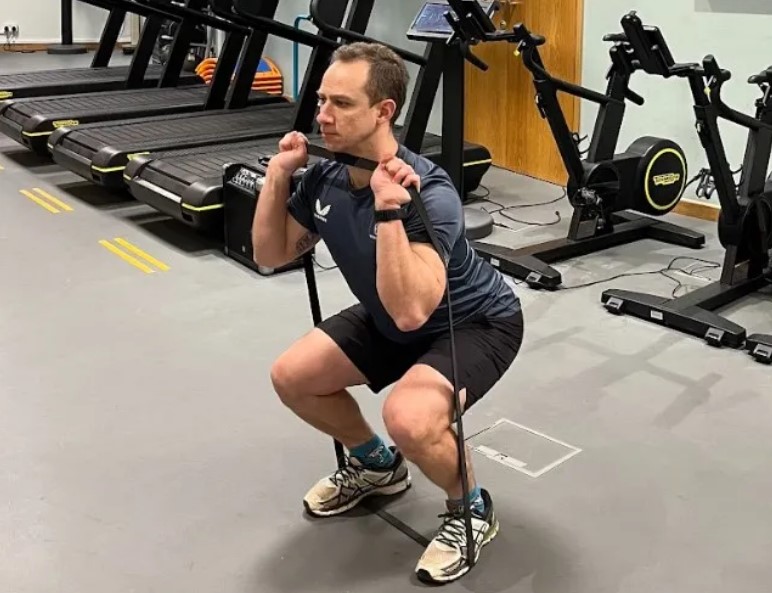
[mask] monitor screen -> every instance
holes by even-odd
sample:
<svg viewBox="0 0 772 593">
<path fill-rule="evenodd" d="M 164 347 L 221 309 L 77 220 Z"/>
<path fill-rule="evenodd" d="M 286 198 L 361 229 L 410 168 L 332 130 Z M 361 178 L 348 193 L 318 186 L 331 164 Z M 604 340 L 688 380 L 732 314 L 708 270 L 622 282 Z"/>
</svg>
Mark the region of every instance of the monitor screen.
<svg viewBox="0 0 772 593">
<path fill-rule="evenodd" d="M 416 32 L 423 33 L 443 33 L 449 35 L 453 32 L 445 17 L 445 13 L 450 11 L 450 7 L 447 3 L 433 2 L 427 2 L 422 8 L 415 20 L 411 28 Z"/>
</svg>

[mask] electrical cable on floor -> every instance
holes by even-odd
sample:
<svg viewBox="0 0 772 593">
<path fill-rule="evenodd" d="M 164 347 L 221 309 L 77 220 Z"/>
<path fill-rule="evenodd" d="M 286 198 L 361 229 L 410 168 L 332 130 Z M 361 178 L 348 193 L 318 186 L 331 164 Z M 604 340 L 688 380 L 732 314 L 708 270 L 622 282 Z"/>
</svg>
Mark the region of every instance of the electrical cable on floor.
<svg viewBox="0 0 772 593">
<path fill-rule="evenodd" d="M 319 263 L 315 255 L 313 255 L 312 258 L 313 263 L 323 272 L 330 271 L 334 270 L 338 268 L 338 266 L 325 266 Z"/>
<path fill-rule="evenodd" d="M 566 198 L 567 194 L 565 188 L 559 197 L 542 202 L 522 204 L 518 204 L 506 206 L 489 198 L 490 190 L 482 184 L 479 186 L 487 192 L 482 196 L 470 194 L 471 199 L 491 203 L 497 209 L 490 209 L 482 207 L 483 211 L 493 216 L 499 215 L 513 222 L 529 226 L 545 227 L 559 224 L 562 220 L 560 213 L 555 210 L 555 220 L 545 222 L 533 221 L 529 221 L 516 218 L 508 212 L 512 210 L 537 207 L 550 205 L 561 201 Z M 494 222 L 494 226 L 511 230 L 516 230 L 504 223 Z"/>
<path fill-rule="evenodd" d="M 710 282 L 712 280 L 706 277 L 697 275 L 697 271 L 720 268 L 721 264 L 717 262 L 702 259 L 688 256 L 679 256 L 672 259 L 666 267 L 660 269 L 643 272 L 629 272 L 616 275 L 612 277 L 581 284 L 569 286 L 561 286 L 558 290 L 570 290 L 598 285 L 626 277 L 642 276 L 659 274 L 678 284 L 670 295 L 674 298 L 679 290 L 685 286 L 681 281 L 669 275 L 668 272 L 678 272 Z M 688 266 L 681 268 L 673 268 L 674 264 L 680 260 L 690 260 L 696 263 L 700 263 L 705 264 L 696 270 L 688 270 Z"/>
</svg>

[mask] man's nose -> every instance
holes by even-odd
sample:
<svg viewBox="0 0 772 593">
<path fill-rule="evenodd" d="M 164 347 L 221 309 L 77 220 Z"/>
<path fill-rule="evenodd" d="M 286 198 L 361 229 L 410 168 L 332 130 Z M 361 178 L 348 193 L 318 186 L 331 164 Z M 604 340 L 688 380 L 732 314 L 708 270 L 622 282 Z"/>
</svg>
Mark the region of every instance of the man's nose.
<svg viewBox="0 0 772 593">
<path fill-rule="evenodd" d="M 320 124 L 331 124 L 332 118 L 328 111 L 323 107 L 319 111 L 317 117 L 317 122 Z"/>
</svg>

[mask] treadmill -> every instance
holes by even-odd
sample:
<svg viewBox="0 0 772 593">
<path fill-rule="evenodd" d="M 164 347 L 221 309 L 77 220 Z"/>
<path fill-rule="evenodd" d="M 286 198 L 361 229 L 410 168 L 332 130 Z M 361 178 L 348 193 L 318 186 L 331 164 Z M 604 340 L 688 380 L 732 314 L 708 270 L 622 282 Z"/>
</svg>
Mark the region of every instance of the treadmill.
<svg viewBox="0 0 772 593">
<path fill-rule="evenodd" d="M 145 21 L 134 58 L 130 66 L 108 66 L 114 51 L 127 13 L 132 11 L 132 3 L 121 0 L 80 0 L 83 2 L 109 11 L 101 36 L 90 67 L 28 72 L 0 75 L 0 100 L 105 91 L 127 88 L 143 88 L 156 86 L 162 77 L 163 69 L 162 65 L 150 64 L 152 51 L 160 32 L 164 19 L 156 15 L 150 15 Z M 184 72 L 180 76 L 178 85 L 202 83 L 196 74 Z"/>
<path fill-rule="evenodd" d="M 221 233 L 223 220 L 223 168 L 230 163 L 255 163 L 274 155 L 280 137 L 289 130 L 283 129 L 270 136 L 249 141 L 214 145 L 196 149 L 182 149 L 139 155 L 129 161 L 124 176 L 134 197 L 192 227 L 209 232 Z M 406 114 L 405 127 L 394 127 L 404 145 L 439 164 L 444 165 L 442 137 L 425 132 L 447 56 L 444 39 L 438 38 L 427 44 L 424 57 L 399 49 L 399 53 L 407 60 L 419 65 L 420 69 Z M 464 142 L 462 155 L 463 179 L 460 191 L 462 196 L 478 187 L 492 160 L 489 151 L 483 146 Z M 305 80 L 300 96 L 307 103 L 296 112 L 296 123 L 290 128 L 305 132 L 311 141 L 319 140 L 312 132 L 316 111 L 316 92 L 320 82 Z M 311 2 L 310 14 L 314 23 L 321 31 L 351 40 L 377 41 L 352 31 L 339 30 L 325 22 L 319 12 L 318 0 Z M 240 8 L 244 0 L 236 0 L 236 7 Z"/>
<path fill-rule="evenodd" d="M 49 138 L 49 147 L 54 160 L 62 166 L 95 183 L 111 189 L 125 188 L 124 169 L 131 160 L 145 153 L 175 149 L 189 149 L 272 136 L 294 129 L 310 131 L 313 124 L 313 112 L 317 99 L 313 92 L 294 103 L 284 102 L 271 105 L 250 106 L 244 101 L 250 92 L 255 70 L 261 59 L 267 35 L 272 34 L 313 47 L 303 85 L 310 85 L 314 91 L 319 85 L 332 53 L 340 44 L 336 35 L 317 35 L 274 20 L 278 0 L 251 1 L 253 16 L 247 19 L 234 11 L 233 0 L 210 0 L 210 6 L 220 17 L 232 19 L 235 24 L 250 28 L 253 32 L 230 90 L 230 98 L 225 108 L 196 113 L 105 123 L 60 130 Z M 373 0 L 354 0 L 346 26 L 364 31 L 369 20 Z M 339 26 L 343 23 L 349 2 L 340 0 L 318 0 L 325 18 Z M 303 122 L 296 114 L 303 114 Z"/>
<path fill-rule="evenodd" d="M 187 113 L 219 108 L 224 105 L 227 86 L 242 47 L 252 31 L 246 28 L 205 12 L 206 0 L 187 0 L 183 6 L 167 0 L 140 0 L 138 5 L 153 13 L 180 21 L 165 73 L 176 74 L 162 81 L 158 88 L 122 90 L 99 93 L 88 93 L 0 102 L 0 131 L 39 154 L 48 155 L 48 137 L 59 128 L 70 128 L 91 122 L 99 122 L 141 118 L 167 114 Z M 183 65 L 196 25 L 202 23 L 226 32 L 226 37 L 211 86 L 200 85 L 177 88 L 175 84 Z M 250 104 L 268 104 L 287 101 L 283 97 L 253 90 L 247 99 Z M 158 128 L 155 133 L 164 134 Z"/>
</svg>

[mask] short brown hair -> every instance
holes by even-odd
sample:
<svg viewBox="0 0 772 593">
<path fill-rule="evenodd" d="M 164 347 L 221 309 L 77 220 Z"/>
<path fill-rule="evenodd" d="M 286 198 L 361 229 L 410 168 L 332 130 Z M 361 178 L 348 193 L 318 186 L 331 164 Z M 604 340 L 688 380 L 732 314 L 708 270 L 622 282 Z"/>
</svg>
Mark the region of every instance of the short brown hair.
<svg viewBox="0 0 772 593">
<path fill-rule="evenodd" d="M 396 108 L 391 124 L 393 125 L 398 118 L 406 101 L 407 89 L 409 81 L 409 74 L 402 58 L 391 49 L 381 44 L 365 42 L 355 42 L 338 47 L 332 57 L 332 62 L 351 62 L 359 60 L 366 61 L 369 65 L 369 77 L 365 89 L 372 104 L 387 99 L 393 100 L 396 104 Z"/>
</svg>

